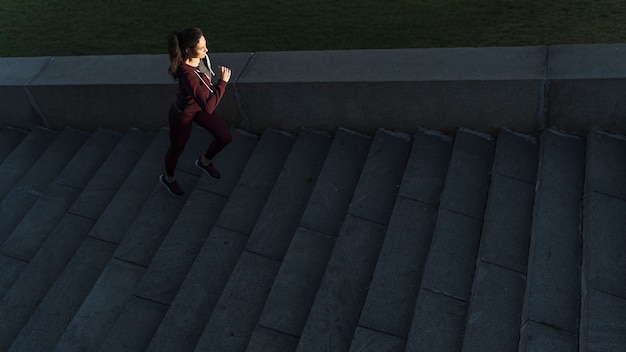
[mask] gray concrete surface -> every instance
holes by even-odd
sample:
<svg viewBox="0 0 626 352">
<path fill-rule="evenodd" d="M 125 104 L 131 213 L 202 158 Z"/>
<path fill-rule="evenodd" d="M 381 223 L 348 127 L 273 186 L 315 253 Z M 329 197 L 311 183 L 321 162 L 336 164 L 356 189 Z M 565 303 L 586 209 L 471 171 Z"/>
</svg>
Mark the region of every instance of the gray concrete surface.
<svg viewBox="0 0 626 352">
<path fill-rule="evenodd" d="M 131 130 L 119 136 L 100 129 L 89 136 L 72 158 L 37 175 L 38 164 L 21 168 L 8 194 L 13 194 L 24 185 L 53 183 L 81 190 L 76 202 L 68 209 L 69 199 L 56 198 L 55 185 L 32 193 L 40 215 L 20 218 L 32 228 L 42 218 L 66 209 L 47 236 L 37 234 L 41 246 L 16 238 L 2 245 L 36 249 L 34 256 L 0 255 L 0 308 L 3 312 L 0 346 L 9 351 L 130 349 L 155 351 L 190 350 L 217 346 L 221 350 L 327 350 L 351 351 L 370 350 L 417 350 L 466 351 L 487 349 L 533 351 L 617 350 L 625 344 L 623 265 L 620 254 L 624 244 L 624 157 L 626 137 L 595 131 L 584 138 L 550 129 L 539 140 L 504 128 L 496 137 L 461 128 L 453 137 L 421 129 L 412 140 L 406 134 L 380 129 L 373 140 L 345 129 L 332 136 L 308 131 L 295 145 L 293 134 L 268 129 L 253 147 L 246 142 L 257 137 L 242 131 L 220 160 L 224 174 L 236 174 L 221 183 L 202 175 L 192 162 L 210 139 L 203 130 L 195 130 L 178 173 L 190 196 L 174 201 L 158 182 L 168 138 L 164 128 L 157 135 Z M 300 193 L 296 215 L 308 214 L 306 224 L 301 218 L 292 236 L 266 236 L 288 250 L 281 261 L 250 251 L 248 240 L 260 215 L 281 221 L 283 217 L 272 215 L 272 188 L 280 188 L 281 199 Z M 329 136 L 333 139 L 317 178 L 305 172 L 312 154 L 298 151 L 328 148 Z M 37 127 L 5 159 L 11 166 L 31 145 L 42 130 Z M 286 192 L 285 173 L 313 188 L 313 192 Z M 39 150 L 38 155 L 61 155 L 57 141 Z M 329 217 L 325 209 L 344 221 L 314 226 Z M 104 202 L 80 212 L 99 193 Z M 91 163 L 102 166 L 97 172 L 82 160 L 100 153 Z M 98 152 L 102 138 L 118 143 Z M 531 260 L 525 277 L 524 258 L 527 250 Z M 264 224 L 264 233 L 283 226 Z M 523 298 L 527 309 L 523 319 L 519 318 Z M 524 239 L 531 228 L 533 245 Z M 110 167 L 122 173 L 111 178 Z M 571 232 L 581 238 L 560 237 Z M 348 145 L 348 136 L 359 143 Z M 582 262 L 576 253 L 583 248 Z"/>
<path fill-rule="evenodd" d="M 514 128 L 487 135 L 483 129 L 425 130 L 393 131 L 378 128 L 370 148 L 368 137 L 345 129 L 331 131 L 332 144 L 318 178 L 285 163 L 292 150 L 328 149 L 328 139 L 307 138 L 306 146 L 294 146 L 294 134 L 268 129 L 254 147 L 235 137 L 236 148 L 223 154 L 224 180 L 217 181 L 202 175 L 192 162 L 211 139 L 203 130 L 195 131 L 179 166 L 180 179 L 189 195 L 175 202 L 158 182 L 168 131 L 157 127 L 158 133 L 126 130 L 106 160 L 95 174 L 92 166 L 82 169 L 80 161 L 106 132 L 97 128 L 71 161 L 37 170 L 39 156 L 64 154 L 55 140 L 62 134 L 34 127 L 11 152 L 3 152 L 1 226 L 20 191 L 42 216 L 24 216 L 32 210 L 15 212 L 15 220 L 28 222 L 23 228 L 34 228 L 40 219 L 54 219 L 51 230 L 36 232 L 37 241 L 1 238 L 4 248 L 28 247 L 26 255 L 0 255 L 0 308 L 6 313 L 0 346 L 10 351 L 132 349 L 156 351 L 191 350 L 217 344 L 223 350 L 324 350 L 329 345 L 338 350 L 406 350 L 485 350 L 484 346 L 523 351 L 590 351 L 619 350 L 626 342 L 623 240 L 626 188 L 625 137 L 601 131 L 581 134 L 597 122 L 601 130 L 613 130 L 606 121 L 622 123 L 614 112 L 622 104 L 606 93 L 577 91 L 610 105 L 558 115 L 562 110 L 549 104 L 575 104 L 550 95 L 583 85 L 620 87 L 621 45 L 512 48 L 376 51 L 236 54 L 214 57 L 214 61 L 240 60 L 241 71 L 231 85 L 223 107 L 232 125 L 263 126 L 247 93 L 266 84 L 289 93 L 300 106 L 288 107 L 295 127 L 313 121 L 297 110 L 312 107 L 298 88 L 336 86 L 333 93 L 356 105 L 358 99 L 372 99 L 360 89 L 369 85 L 394 91 L 393 85 L 429 84 L 438 95 L 472 88 L 473 92 L 502 83 L 500 76 L 511 81 L 529 79 L 532 86 L 541 81 L 539 105 L 532 119 L 539 126 L 527 135 Z M 277 186 L 283 199 L 299 196 L 295 218 L 304 213 L 297 229 L 284 236 L 255 236 L 282 242 L 266 248 L 287 248 L 283 261 L 251 252 L 250 237 L 261 213 L 272 213 L 267 199 Z M 69 92 L 67 77 L 46 72 L 57 58 L 35 70 L 12 73 L 18 94 L 54 87 Z M 102 62 L 119 68 L 110 78 L 119 82 L 142 77 L 117 56 Z M 76 70 L 88 96 L 95 85 L 107 86 L 105 72 Z M 287 192 L 278 174 L 291 172 L 314 192 Z M 363 141 L 354 160 L 343 151 L 348 133 Z M 71 199 L 56 198 L 57 184 L 82 190 L 70 208 Z M 436 107 L 442 117 L 467 103 L 457 101 Z M 554 121 L 580 136 L 550 128 L 539 141 L 533 138 Z M 358 61 L 369 67 L 385 61 L 389 67 L 367 73 L 349 61 Z M 348 183 L 339 203 L 327 194 Z M 543 52 L 542 75 L 529 63 Z M 366 132 L 368 118 L 337 121 L 348 124 L 358 122 Z M 328 216 L 325 211 L 344 219 L 314 226 Z M 531 246 L 526 237 L 529 217 L 534 221 Z M 147 60 L 147 67 L 161 66 L 157 54 Z M 74 58 L 66 58 L 59 68 L 81 64 Z M 400 270 L 413 281 L 410 288 L 401 282 Z M 477 124 L 500 119 L 500 115 L 481 120 L 470 113 Z M 282 61 L 284 77 L 269 66 Z M 521 299 L 526 299 L 523 319 L 518 319 Z M 394 113 L 378 124 L 394 125 Z M 281 226 L 265 223 L 264 234 Z M 306 285 L 307 299 L 294 292 Z M 32 83 L 43 78 L 49 83 L 33 88 Z M 307 152 L 297 164 L 312 163 Z M 115 96 L 100 96 L 106 107 Z M 160 85 L 158 75 L 144 87 Z M 350 193 L 358 174 L 358 191 Z M 441 123 L 456 122 L 450 114 Z M 568 118 L 592 110 L 592 115 Z M 578 132 L 578 120 L 588 124 Z M 45 120 L 38 114 L 29 123 Z M 525 254 L 530 258 L 526 278 Z M 280 105 L 257 108 L 280 110 Z M 284 317 L 298 309 L 298 317 Z M 282 216 L 267 216 L 280 223 Z M 312 82 L 300 82 L 313 74 Z M 0 132 L 8 124 L 0 120 Z"/>
<path fill-rule="evenodd" d="M 358 134 L 348 130 L 343 129 L 338 131 L 334 138 L 320 174 L 294 236 L 290 244 L 265 305 L 263 311 L 253 335 L 263 334 L 268 328 L 275 331 L 276 335 L 300 336 L 304 327 L 334 246 L 336 238 L 340 230 L 365 161 L 371 141 L 369 137 Z M 294 280 L 300 284 L 294 285 Z"/>
<path fill-rule="evenodd" d="M 522 324 L 532 321 L 574 333 L 578 331 L 579 321 L 581 250 L 581 224 L 585 145 L 583 139 L 550 129 L 545 131 L 541 137 L 540 162 L 533 214 L 533 222 L 527 271 L 526 293 L 522 315 Z"/>
<path fill-rule="evenodd" d="M 235 74 L 218 109 L 232 125 L 258 133 L 269 127 L 295 132 L 304 127 L 332 131 L 340 127 L 371 134 L 379 127 L 413 133 L 418 126 L 451 132 L 461 127 L 494 134 L 503 126 L 528 134 L 551 126 L 578 133 L 585 133 L 593 128 L 615 132 L 626 132 L 626 104 L 621 96 L 626 84 L 623 60 L 624 44 L 517 47 L 365 50 L 234 53 L 211 53 L 213 64 L 230 66 Z M 125 131 L 131 126 L 155 131 L 167 124 L 167 111 L 177 85 L 167 73 L 168 55 L 152 55 L 60 57 L 0 58 L 0 123 L 26 128 L 41 125 L 55 129 L 70 125 L 90 131 L 100 127 Z"/>
</svg>

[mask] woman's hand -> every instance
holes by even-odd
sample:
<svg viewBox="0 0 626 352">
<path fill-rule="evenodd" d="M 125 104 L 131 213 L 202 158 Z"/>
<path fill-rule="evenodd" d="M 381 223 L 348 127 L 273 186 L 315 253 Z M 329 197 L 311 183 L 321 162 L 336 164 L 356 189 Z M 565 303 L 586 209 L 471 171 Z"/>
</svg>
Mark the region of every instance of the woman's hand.
<svg viewBox="0 0 626 352">
<path fill-rule="evenodd" d="M 220 77 L 220 79 L 226 82 L 228 82 L 231 76 L 231 69 L 228 68 L 223 66 L 218 66 L 219 73 Z"/>
</svg>

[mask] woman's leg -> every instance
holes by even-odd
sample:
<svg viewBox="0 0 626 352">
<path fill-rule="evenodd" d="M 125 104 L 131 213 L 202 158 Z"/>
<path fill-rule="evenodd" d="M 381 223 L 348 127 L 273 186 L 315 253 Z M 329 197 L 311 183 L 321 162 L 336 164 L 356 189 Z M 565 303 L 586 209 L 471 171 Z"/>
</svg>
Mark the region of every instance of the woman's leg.
<svg viewBox="0 0 626 352">
<path fill-rule="evenodd" d="M 205 112 L 201 112 L 196 115 L 194 121 L 211 133 L 215 138 L 210 144 L 204 155 L 208 160 L 212 160 L 222 149 L 232 141 L 232 137 L 228 126 L 219 114 L 215 113 L 211 114 Z"/>
<path fill-rule="evenodd" d="M 183 151 L 191 133 L 192 127 L 192 120 L 181 115 L 173 108 L 171 108 L 169 114 L 170 140 L 170 146 L 165 155 L 165 163 L 166 175 L 171 179 L 174 175 L 178 160 Z"/>
</svg>

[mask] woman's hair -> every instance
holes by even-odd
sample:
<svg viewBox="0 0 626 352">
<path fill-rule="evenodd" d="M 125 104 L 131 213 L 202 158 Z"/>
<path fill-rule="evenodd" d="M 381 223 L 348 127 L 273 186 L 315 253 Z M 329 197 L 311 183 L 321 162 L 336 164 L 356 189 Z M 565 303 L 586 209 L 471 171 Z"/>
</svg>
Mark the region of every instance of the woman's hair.
<svg viewBox="0 0 626 352">
<path fill-rule="evenodd" d="M 193 51 L 196 47 L 203 35 L 201 30 L 196 27 L 191 27 L 179 32 L 175 32 L 170 35 L 168 42 L 170 60 L 169 73 L 175 78 L 176 73 L 185 55 L 186 50 Z"/>
</svg>

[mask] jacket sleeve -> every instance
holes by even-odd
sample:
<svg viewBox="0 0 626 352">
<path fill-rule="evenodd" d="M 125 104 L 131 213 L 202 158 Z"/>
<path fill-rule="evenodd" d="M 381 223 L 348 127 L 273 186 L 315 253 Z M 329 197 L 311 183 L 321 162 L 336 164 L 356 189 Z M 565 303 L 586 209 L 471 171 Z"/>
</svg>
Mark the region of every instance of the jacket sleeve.
<svg viewBox="0 0 626 352">
<path fill-rule="evenodd" d="M 210 114 L 212 114 L 222 98 L 228 83 L 220 79 L 217 84 L 213 86 L 213 93 L 200 81 L 200 79 L 195 72 L 191 72 L 191 73 L 179 76 L 179 82 L 184 91 L 186 91 L 193 99 L 200 108 Z M 206 83 L 209 84 L 208 80 Z"/>
</svg>

